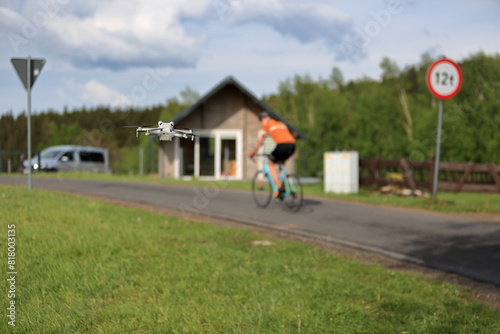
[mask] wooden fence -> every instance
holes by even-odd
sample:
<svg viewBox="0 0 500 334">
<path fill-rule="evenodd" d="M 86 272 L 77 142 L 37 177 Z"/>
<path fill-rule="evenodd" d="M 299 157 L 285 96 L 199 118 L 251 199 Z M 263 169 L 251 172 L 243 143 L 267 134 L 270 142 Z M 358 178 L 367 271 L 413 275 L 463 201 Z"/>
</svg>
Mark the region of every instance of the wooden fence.
<svg viewBox="0 0 500 334">
<path fill-rule="evenodd" d="M 427 189 L 432 191 L 432 186 L 434 175 L 434 166 L 435 162 L 433 157 L 426 161 L 422 162 L 410 161 L 405 158 L 397 160 L 382 160 L 379 156 L 374 159 L 359 158 L 359 171 L 360 185 L 373 186 L 371 185 L 381 186 L 392 184 L 397 184 L 413 189 Z M 491 163 L 482 164 L 476 163 L 439 162 L 438 186 L 438 190 L 443 190 L 457 192 L 461 191 L 484 192 L 496 192 L 500 193 L 500 165 L 495 165 Z M 402 175 L 401 179 L 394 178 L 393 175 Z"/>
</svg>

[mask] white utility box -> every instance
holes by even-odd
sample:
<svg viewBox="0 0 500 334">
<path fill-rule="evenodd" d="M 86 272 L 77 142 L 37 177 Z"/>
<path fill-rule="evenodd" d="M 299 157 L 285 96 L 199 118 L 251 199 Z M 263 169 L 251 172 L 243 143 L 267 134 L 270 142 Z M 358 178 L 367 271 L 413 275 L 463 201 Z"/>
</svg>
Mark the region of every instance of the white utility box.
<svg viewBox="0 0 500 334">
<path fill-rule="evenodd" d="M 338 151 L 334 152 L 324 152 L 324 192 L 343 193 L 357 193 L 359 189 L 359 159 L 358 152 L 354 151 Z"/>
</svg>

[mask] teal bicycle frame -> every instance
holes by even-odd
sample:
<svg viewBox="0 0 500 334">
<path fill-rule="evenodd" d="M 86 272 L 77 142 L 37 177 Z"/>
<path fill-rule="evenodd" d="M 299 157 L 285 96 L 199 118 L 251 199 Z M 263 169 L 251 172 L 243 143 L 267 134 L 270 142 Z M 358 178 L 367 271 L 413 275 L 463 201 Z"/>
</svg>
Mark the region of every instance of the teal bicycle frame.
<svg viewBox="0 0 500 334">
<path fill-rule="evenodd" d="M 281 163 L 277 164 L 279 169 L 278 176 L 279 180 L 284 184 L 284 192 L 279 196 L 284 197 L 289 196 L 293 193 L 297 193 L 296 187 L 293 181 L 288 178 L 288 173 L 287 169 L 285 165 Z M 272 187 L 274 192 L 280 191 L 279 190 L 274 180 L 270 171 L 269 163 L 266 161 L 263 168 L 262 172 L 266 175 Z"/>
<path fill-rule="evenodd" d="M 296 176 L 289 174 L 287 169 L 283 163 L 276 163 L 278 177 L 282 184 L 282 190 L 277 198 L 284 203 L 285 206 L 293 212 L 298 212 L 302 205 L 303 201 L 303 189 L 299 179 Z M 271 175 L 270 165 L 269 165 L 268 161 L 265 161 L 261 170 L 258 170 L 252 180 L 252 196 L 258 207 L 265 208 L 270 204 L 273 198 L 273 194 L 277 193 L 279 189 Z"/>
</svg>

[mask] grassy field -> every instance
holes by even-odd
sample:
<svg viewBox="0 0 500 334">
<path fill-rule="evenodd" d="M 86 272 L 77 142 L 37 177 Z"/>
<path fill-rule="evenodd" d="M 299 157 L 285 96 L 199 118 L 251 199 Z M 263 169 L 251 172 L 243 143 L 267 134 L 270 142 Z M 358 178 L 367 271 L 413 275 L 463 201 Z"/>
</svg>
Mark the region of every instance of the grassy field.
<svg viewBox="0 0 500 334">
<path fill-rule="evenodd" d="M 24 187 L 0 186 L 0 194 L 2 286 L 0 298 L 5 315 L 10 301 L 15 300 L 16 327 L 8 325 L 9 319 L 3 314 L 0 327 L 2 333 L 238 333 L 500 333 L 500 313 L 472 300 L 471 291 L 447 283 L 392 271 L 380 266 L 363 264 L 354 260 L 327 253 L 311 245 L 267 238 L 254 232 L 186 221 L 136 209 L 116 206 L 94 200 L 34 189 L 30 194 Z M 7 234 L 15 229 L 15 297 L 9 296 L 8 290 L 13 287 L 7 280 Z"/>
<path fill-rule="evenodd" d="M 338 195 L 329 193 L 325 195 L 322 185 L 316 184 L 307 187 L 305 191 L 310 195 L 324 196 L 325 197 L 357 201 L 365 203 L 397 206 L 441 212 L 456 213 L 500 213 L 500 194 L 488 193 L 462 192 L 457 193 L 447 192 L 438 192 L 438 199 L 436 202 L 433 198 L 415 197 L 402 197 L 394 195 L 384 195 L 376 193 L 372 189 L 362 188 L 358 194 Z"/>
<path fill-rule="evenodd" d="M 445 192 L 438 192 L 438 199 L 436 202 L 433 198 L 400 197 L 393 195 L 382 195 L 375 192 L 368 188 L 361 188 L 358 194 L 340 194 L 324 193 L 322 183 L 304 185 L 304 190 L 305 196 L 314 196 L 354 201 L 373 204 L 398 206 L 412 208 L 441 212 L 458 213 L 496 213 L 500 214 L 500 194 L 461 192 L 457 193 Z M 62 173 L 56 174 L 51 173 L 47 174 L 37 174 L 36 177 L 57 177 L 62 178 L 97 179 L 134 182 L 144 182 L 161 183 L 186 186 L 203 186 L 208 184 L 213 181 L 191 180 L 187 181 L 149 176 L 131 176 L 88 173 Z M 250 181 L 229 181 L 223 185 L 229 189 L 237 189 L 250 191 L 251 185 Z"/>
</svg>

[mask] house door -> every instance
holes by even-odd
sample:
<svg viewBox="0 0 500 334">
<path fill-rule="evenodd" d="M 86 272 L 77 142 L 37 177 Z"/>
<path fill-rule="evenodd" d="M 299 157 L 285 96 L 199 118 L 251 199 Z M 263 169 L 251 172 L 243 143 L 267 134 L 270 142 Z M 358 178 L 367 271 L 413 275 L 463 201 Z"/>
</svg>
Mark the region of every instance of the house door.
<svg viewBox="0 0 500 334">
<path fill-rule="evenodd" d="M 205 178 L 234 178 L 236 179 L 241 178 L 241 156 L 242 148 L 241 131 L 221 130 L 209 131 L 211 132 L 201 133 L 194 141 L 186 140 L 179 140 L 178 142 L 179 176 L 191 176 Z"/>
<path fill-rule="evenodd" d="M 194 176 L 195 168 L 195 154 L 194 156 L 195 149 L 195 145 L 194 141 L 184 140 L 179 147 L 180 147 L 180 157 L 179 161 L 180 163 L 179 168 L 181 176 Z"/>
<path fill-rule="evenodd" d="M 215 176 L 215 149 L 216 151 L 215 142 L 215 138 L 211 137 L 199 137 L 199 176 Z"/>
<path fill-rule="evenodd" d="M 237 164 L 236 143 L 236 139 L 221 139 L 221 153 L 220 157 L 221 163 L 220 175 L 226 177 L 235 177 L 237 174 L 237 169 L 238 165 Z"/>
</svg>

